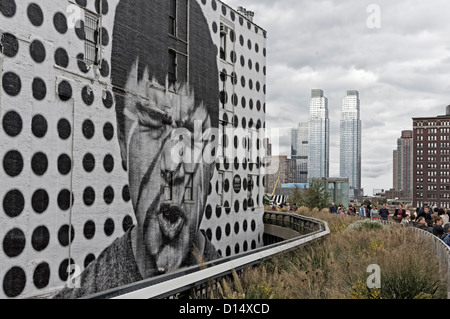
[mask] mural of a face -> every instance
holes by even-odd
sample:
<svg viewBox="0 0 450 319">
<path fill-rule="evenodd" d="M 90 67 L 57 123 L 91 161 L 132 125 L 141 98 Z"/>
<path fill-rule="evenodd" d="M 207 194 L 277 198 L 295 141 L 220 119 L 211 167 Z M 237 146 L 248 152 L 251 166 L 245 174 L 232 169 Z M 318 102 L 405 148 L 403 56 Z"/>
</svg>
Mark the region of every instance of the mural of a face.
<svg viewBox="0 0 450 319">
<path fill-rule="evenodd" d="M 201 251 L 201 245 L 198 241 L 198 229 L 206 201 L 204 185 L 208 183 L 211 176 L 202 162 L 203 143 L 180 142 L 180 139 L 194 139 L 194 126 L 200 124 L 201 133 L 210 127 L 210 117 L 203 105 L 196 106 L 194 95 L 186 86 L 182 85 L 175 92 L 161 87 L 149 89 L 150 100 L 138 100 L 134 94 L 128 94 L 125 98 L 125 110 L 124 135 L 122 140 L 126 142 L 126 147 L 122 146 L 122 155 L 127 164 L 131 197 L 137 220 L 136 241 L 137 256 L 149 256 L 157 272 L 166 272 L 179 268 L 195 247 Z M 138 81 L 136 62 L 129 76 L 125 89 L 145 97 L 148 81 Z M 193 155 L 185 162 L 178 159 L 186 154 Z M 146 262 L 146 271 L 155 271 Z M 194 158 L 195 154 L 201 158 Z"/>
<path fill-rule="evenodd" d="M 198 232 L 207 199 L 207 193 L 214 166 L 203 161 L 202 157 L 207 143 L 194 143 L 194 134 L 204 134 L 209 128 L 217 128 L 219 92 L 218 87 L 217 48 L 213 45 L 206 21 L 196 1 L 178 1 L 178 6 L 186 6 L 190 3 L 189 13 L 191 21 L 196 21 L 190 28 L 190 46 L 185 50 L 188 57 L 185 69 L 181 67 L 177 71 L 178 80 L 169 84 L 167 56 L 171 46 L 166 27 L 168 20 L 161 7 L 168 7 L 167 0 L 137 1 L 122 0 L 118 6 L 113 36 L 112 69 L 112 80 L 116 90 L 119 141 L 123 162 L 128 171 L 130 192 L 137 223 L 133 234 L 134 252 L 138 266 L 144 278 L 192 264 L 194 251 L 204 255 L 205 237 Z M 190 159 L 180 162 L 179 157 L 191 153 Z M 146 30 L 142 33 L 129 33 L 130 29 Z M 137 13 L 131 9 L 138 7 L 141 11 Z"/>
</svg>

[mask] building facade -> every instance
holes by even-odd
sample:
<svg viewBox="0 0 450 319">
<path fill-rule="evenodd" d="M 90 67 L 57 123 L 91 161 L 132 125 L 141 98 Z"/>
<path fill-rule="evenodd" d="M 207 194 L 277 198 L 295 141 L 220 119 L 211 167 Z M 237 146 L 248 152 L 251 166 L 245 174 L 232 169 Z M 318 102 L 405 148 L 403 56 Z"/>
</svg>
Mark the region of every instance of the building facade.
<svg viewBox="0 0 450 319">
<path fill-rule="evenodd" d="M 312 90 L 310 104 L 309 131 L 308 172 L 308 180 L 315 178 L 324 178 L 329 177 L 329 160 L 330 142 L 329 129 L 330 125 L 329 121 L 328 100 L 324 95 L 323 90 L 317 89 Z"/>
<path fill-rule="evenodd" d="M 336 206 L 340 204 L 344 205 L 344 207 L 348 207 L 349 189 L 349 178 L 322 178 L 319 179 L 324 186 L 326 191 L 327 191 L 329 196 L 330 202 L 335 202 Z"/>
<path fill-rule="evenodd" d="M 296 163 L 296 178 L 295 183 L 308 183 L 308 174 L 309 152 L 309 125 L 308 121 L 303 123 L 299 123 L 298 129 L 297 148 L 297 156 L 295 157 Z"/>
<path fill-rule="evenodd" d="M 398 162 L 398 150 L 394 150 L 393 153 L 393 190 L 399 190 L 399 185 Z"/>
<path fill-rule="evenodd" d="M 308 122 L 304 123 L 299 123 L 298 128 L 291 130 L 291 159 L 295 161 L 294 183 L 307 183 L 308 175 L 308 160 L 309 130 L 309 123 Z"/>
<path fill-rule="evenodd" d="M 432 207 L 434 206 L 450 208 L 450 106 L 447 106 L 447 110 L 446 115 L 441 116 L 413 118 L 413 206 L 420 207 L 426 203 Z"/>
<path fill-rule="evenodd" d="M 347 91 L 347 96 L 343 99 L 340 124 L 340 176 L 349 179 L 349 200 L 351 201 L 356 199 L 361 200 L 363 195 L 361 189 L 361 149 L 362 145 L 361 140 L 362 133 L 361 128 L 359 91 Z"/>
<path fill-rule="evenodd" d="M 192 247 L 196 246 L 206 260 L 235 255 L 262 246 L 264 227 L 262 223 L 264 189 L 262 143 L 261 132 L 265 129 L 266 57 L 266 31 L 251 21 L 250 17 L 216 0 L 58 0 L 44 1 L 2 0 L 0 6 L 1 43 L 0 150 L 2 165 L 0 172 L 0 236 L 3 244 L 0 250 L 0 298 L 23 298 L 55 292 L 62 298 L 74 298 L 170 272 L 194 263 Z M 73 270 L 82 277 L 72 278 Z"/>
<path fill-rule="evenodd" d="M 397 141 L 397 152 L 396 167 L 394 170 L 394 178 L 397 182 L 397 190 L 402 192 L 402 198 L 407 199 L 412 199 L 413 194 L 413 131 L 409 130 L 405 130 Z M 395 157 L 394 160 L 395 163 Z"/>
</svg>

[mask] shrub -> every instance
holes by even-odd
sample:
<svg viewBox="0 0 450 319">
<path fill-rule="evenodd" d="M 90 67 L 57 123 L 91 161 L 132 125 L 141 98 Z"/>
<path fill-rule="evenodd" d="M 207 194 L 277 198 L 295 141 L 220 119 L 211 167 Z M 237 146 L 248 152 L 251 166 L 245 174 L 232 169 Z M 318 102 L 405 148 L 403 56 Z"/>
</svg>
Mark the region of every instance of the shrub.
<svg viewBox="0 0 450 319">
<path fill-rule="evenodd" d="M 349 226 L 348 229 L 353 230 L 359 230 L 364 229 L 368 230 L 377 229 L 383 229 L 384 227 L 381 223 L 368 219 L 366 220 L 361 220 L 357 221 Z"/>
</svg>

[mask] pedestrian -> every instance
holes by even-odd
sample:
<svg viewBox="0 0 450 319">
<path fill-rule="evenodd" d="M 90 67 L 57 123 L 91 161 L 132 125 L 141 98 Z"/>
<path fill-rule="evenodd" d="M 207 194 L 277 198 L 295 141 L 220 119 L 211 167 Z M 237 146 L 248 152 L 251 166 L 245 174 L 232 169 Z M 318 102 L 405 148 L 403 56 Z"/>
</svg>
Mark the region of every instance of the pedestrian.
<svg viewBox="0 0 450 319">
<path fill-rule="evenodd" d="M 387 209 L 387 205 L 385 202 L 382 206 L 382 207 L 379 212 L 380 214 L 380 216 L 381 220 L 385 221 L 389 221 L 390 217 L 389 210 Z"/>
<path fill-rule="evenodd" d="M 406 204 L 405 206 L 405 211 L 407 215 L 408 213 L 411 217 L 411 213 L 408 206 Z"/>
<path fill-rule="evenodd" d="M 439 210 L 438 214 L 443 220 L 443 225 L 445 225 L 450 222 L 450 220 L 443 207 L 442 206 Z"/>
<path fill-rule="evenodd" d="M 434 220 L 432 219 L 428 219 L 430 220 L 426 220 L 427 224 L 427 231 L 431 233 L 433 233 L 434 225 Z"/>
<path fill-rule="evenodd" d="M 406 217 L 402 219 L 401 223 L 406 226 L 412 225 L 412 222 L 410 213 L 406 213 Z"/>
<path fill-rule="evenodd" d="M 431 216 L 430 209 L 428 206 L 424 206 L 423 209 L 419 210 L 419 213 L 417 217 L 421 217 L 421 216 L 425 217 L 426 220 L 431 220 Z"/>
<path fill-rule="evenodd" d="M 379 212 L 376 206 L 374 205 L 373 205 L 371 210 L 370 213 L 370 218 L 373 219 L 378 219 L 379 217 Z"/>
<path fill-rule="evenodd" d="M 425 217 L 421 216 L 417 218 L 417 223 L 415 224 L 415 228 L 416 227 L 423 230 L 427 231 L 427 225 L 428 227 Z"/>
<path fill-rule="evenodd" d="M 443 223 L 443 219 L 440 217 L 435 217 L 435 223 L 433 229 L 433 234 L 439 238 L 443 238 L 442 237 L 444 233 Z"/>
<path fill-rule="evenodd" d="M 334 202 L 332 204 L 331 202 L 331 207 L 329 208 L 329 212 L 332 214 L 337 214 L 337 209 Z"/>
<path fill-rule="evenodd" d="M 444 242 L 450 246 L 450 223 L 446 223 L 443 228 L 444 228 L 444 233 L 442 237 L 441 237 Z"/>
<path fill-rule="evenodd" d="M 428 207 L 428 203 L 426 202 L 424 202 L 423 206 L 418 209 L 418 216 L 423 213 L 425 212 L 425 207 Z"/>
<path fill-rule="evenodd" d="M 395 210 L 394 216 L 394 220 L 395 220 L 399 223 L 401 223 L 402 219 L 406 217 L 406 212 L 403 208 L 403 205 L 401 204 L 399 204 L 398 209 Z"/>
<path fill-rule="evenodd" d="M 364 205 L 362 205 L 359 209 L 359 211 L 358 216 L 362 218 L 365 218 L 366 216 L 366 209 Z"/>
<path fill-rule="evenodd" d="M 348 211 L 348 215 L 350 216 L 354 216 L 355 214 L 355 209 L 353 205 L 354 204 L 350 204 Z"/>
</svg>

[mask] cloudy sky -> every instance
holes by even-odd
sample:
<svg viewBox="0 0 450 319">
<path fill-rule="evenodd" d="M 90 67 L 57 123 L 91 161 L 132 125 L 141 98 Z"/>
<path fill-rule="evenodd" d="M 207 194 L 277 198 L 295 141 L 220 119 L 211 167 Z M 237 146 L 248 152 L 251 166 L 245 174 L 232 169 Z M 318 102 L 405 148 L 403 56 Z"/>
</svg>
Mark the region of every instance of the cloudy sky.
<svg viewBox="0 0 450 319">
<path fill-rule="evenodd" d="M 311 89 L 322 88 L 329 101 L 331 136 L 330 176 L 339 176 L 339 121 L 342 101 L 348 89 L 360 91 L 363 148 L 362 153 L 362 184 L 367 195 L 372 195 L 373 189 L 388 189 L 392 187 L 392 154 L 402 130 L 412 130 L 412 117 L 445 115 L 445 107 L 450 104 L 450 2 L 446 0 L 393 0 L 222 0 L 234 9 L 240 6 L 255 12 L 254 22 L 267 31 L 267 124 L 269 128 L 295 128 L 297 124 L 308 120 Z M 290 155 L 290 137 L 288 129 L 284 129 L 280 141 L 282 154 Z"/>
</svg>

